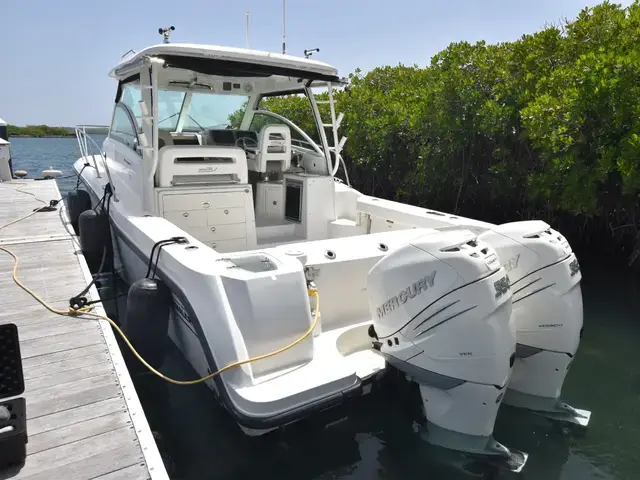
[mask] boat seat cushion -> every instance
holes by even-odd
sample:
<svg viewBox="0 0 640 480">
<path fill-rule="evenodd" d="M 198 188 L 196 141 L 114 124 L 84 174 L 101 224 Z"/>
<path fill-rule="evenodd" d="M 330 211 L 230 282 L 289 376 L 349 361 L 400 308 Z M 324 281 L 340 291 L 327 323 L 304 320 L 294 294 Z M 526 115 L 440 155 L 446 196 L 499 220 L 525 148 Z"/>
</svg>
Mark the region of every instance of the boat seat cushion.
<svg viewBox="0 0 640 480">
<path fill-rule="evenodd" d="M 158 163 L 155 176 L 156 187 L 169 187 L 181 184 L 210 184 L 233 183 L 248 184 L 247 162 L 245 153 L 241 148 L 233 147 L 201 146 L 182 146 L 166 145 L 158 153 Z"/>
<path fill-rule="evenodd" d="M 248 155 L 248 167 L 253 171 L 264 173 L 270 171 L 285 171 L 289 170 L 291 162 L 291 132 L 288 126 L 284 125 L 270 124 L 263 126 L 260 132 L 256 153 Z"/>
</svg>

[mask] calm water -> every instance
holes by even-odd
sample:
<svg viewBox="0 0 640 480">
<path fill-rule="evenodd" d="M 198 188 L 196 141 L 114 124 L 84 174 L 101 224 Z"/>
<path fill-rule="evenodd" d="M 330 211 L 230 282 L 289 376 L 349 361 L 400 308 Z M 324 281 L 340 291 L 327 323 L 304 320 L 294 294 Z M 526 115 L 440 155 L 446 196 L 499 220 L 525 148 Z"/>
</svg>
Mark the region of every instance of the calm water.
<svg viewBox="0 0 640 480">
<path fill-rule="evenodd" d="M 564 399 L 574 406 L 592 410 L 592 420 L 587 431 L 564 428 L 539 417 L 506 407 L 499 413 L 495 437 L 508 446 L 528 452 L 531 456 L 521 475 L 477 469 L 471 472 L 456 468 L 459 458 L 425 444 L 418 425 L 420 415 L 413 395 L 406 389 L 378 392 L 331 413 L 329 418 L 318 419 L 317 422 L 294 427 L 286 433 L 253 439 L 244 436 L 216 403 L 207 388 L 170 385 L 145 375 L 134 379 L 150 423 L 155 432 L 173 479 L 279 478 L 278 479 L 470 479 L 471 477 L 532 480 L 640 479 L 640 283 L 623 267 L 582 257 L 585 335 L 564 389 Z M 71 165 L 78 153 L 75 139 L 12 139 L 14 169 L 27 169 L 31 178 L 50 166 L 62 170 L 64 176 L 71 175 Z M 173 377 L 194 378 L 195 374 L 181 356 L 173 349 L 164 370 Z M 66 178 L 59 181 L 62 192 L 74 187 L 76 179 Z M 326 428 L 320 420 L 330 420 L 334 422 Z"/>
</svg>

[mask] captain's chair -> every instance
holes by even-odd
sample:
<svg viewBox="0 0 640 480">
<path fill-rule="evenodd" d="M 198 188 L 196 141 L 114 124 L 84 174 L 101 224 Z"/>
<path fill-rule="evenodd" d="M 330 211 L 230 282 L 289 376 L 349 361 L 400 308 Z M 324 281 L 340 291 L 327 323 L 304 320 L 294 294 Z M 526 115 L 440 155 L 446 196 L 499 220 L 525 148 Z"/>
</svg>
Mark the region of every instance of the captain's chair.
<svg viewBox="0 0 640 480">
<path fill-rule="evenodd" d="M 272 124 L 263 126 L 260 132 L 256 154 L 249 157 L 248 162 L 249 169 L 257 172 L 286 171 L 290 168 L 291 162 L 291 133 L 289 127 L 285 125 L 279 125 Z"/>
</svg>

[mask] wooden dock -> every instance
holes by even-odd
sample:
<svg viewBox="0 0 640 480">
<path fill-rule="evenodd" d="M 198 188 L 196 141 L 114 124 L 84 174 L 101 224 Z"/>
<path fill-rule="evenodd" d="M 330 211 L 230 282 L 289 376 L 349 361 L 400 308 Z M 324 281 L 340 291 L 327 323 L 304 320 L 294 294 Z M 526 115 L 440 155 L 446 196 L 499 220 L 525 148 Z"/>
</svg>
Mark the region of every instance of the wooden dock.
<svg viewBox="0 0 640 480">
<path fill-rule="evenodd" d="M 12 281 L 13 258 L 0 250 L 0 323 L 14 323 L 18 327 L 24 374 L 28 441 L 26 462 L 20 470 L 0 471 L 0 479 L 102 479 L 106 480 L 169 479 L 112 330 L 107 321 L 71 318 L 53 315 Z M 18 278 L 56 308 L 66 309 L 70 298 L 78 294 L 91 280 L 91 275 L 67 218 L 64 204 L 60 201 L 56 211 L 38 212 L 25 220 L 0 230 L 0 245 L 13 251 L 20 259 Z M 35 198 L 48 202 L 61 197 L 55 180 L 20 180 L 0 184 L 0 227 L 44 205 Z M 91 299 L 98 299 L 96 288 L 89 291 Z M 99 304 L 96 312 L 105 313 Z"/>
</svg>

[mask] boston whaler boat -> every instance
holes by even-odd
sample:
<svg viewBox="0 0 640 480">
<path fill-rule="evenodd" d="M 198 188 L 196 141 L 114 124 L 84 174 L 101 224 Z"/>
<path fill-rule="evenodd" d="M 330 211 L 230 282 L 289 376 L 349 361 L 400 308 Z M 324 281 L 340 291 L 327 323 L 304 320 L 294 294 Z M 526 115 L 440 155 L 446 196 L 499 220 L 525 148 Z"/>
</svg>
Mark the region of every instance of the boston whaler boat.
<svg viewBox="0 0 640 480">
<path fill-rule="evenodd" d="M 586 426 L 590 414 L 559 402 L 561 388 L 582 334 L 581 272 L 566 238 L 539 220 L 496 225 L 365 195 L 336 179 L 345 140 L 337 135 L 342 116 L 336 114 L 332 90 L 345 84 L 332 66 L 308 58 L 218 46 L 163 43 L 129 55 L 109 73 L 118 83 L 111 127 L 99 155 L 90 155 L 84 128 L 77 129 L 82 156 L 74 165 L 85 189 L 69 195 L 69 212 L 86 254 L 101 252 L 109 235 L 113 236 L 113 259 L 130 289 L 125 330 L 141 353 L 154 367 L 162 363 L 162 343 L 168 335 L 202 377 L 235 362 L 248 361 L 206 381 L 217 397 L 247 434 L 259 435 L 341 403 L 346 398 L 363 394 L 391 365 L 420 386 L 430 442 L 493 459 L 515 459 L 519 469 L 527 459 L 493 440 L 494 421 L 502 401 Z M 318 129 L 307 133 L 286 118 L 260 108 L 264 97 L 295 94 L 306 95 Z M 327 90 L 331 119 L 324 127 L 315 96 L 319 87 Z"/>
</svg>

